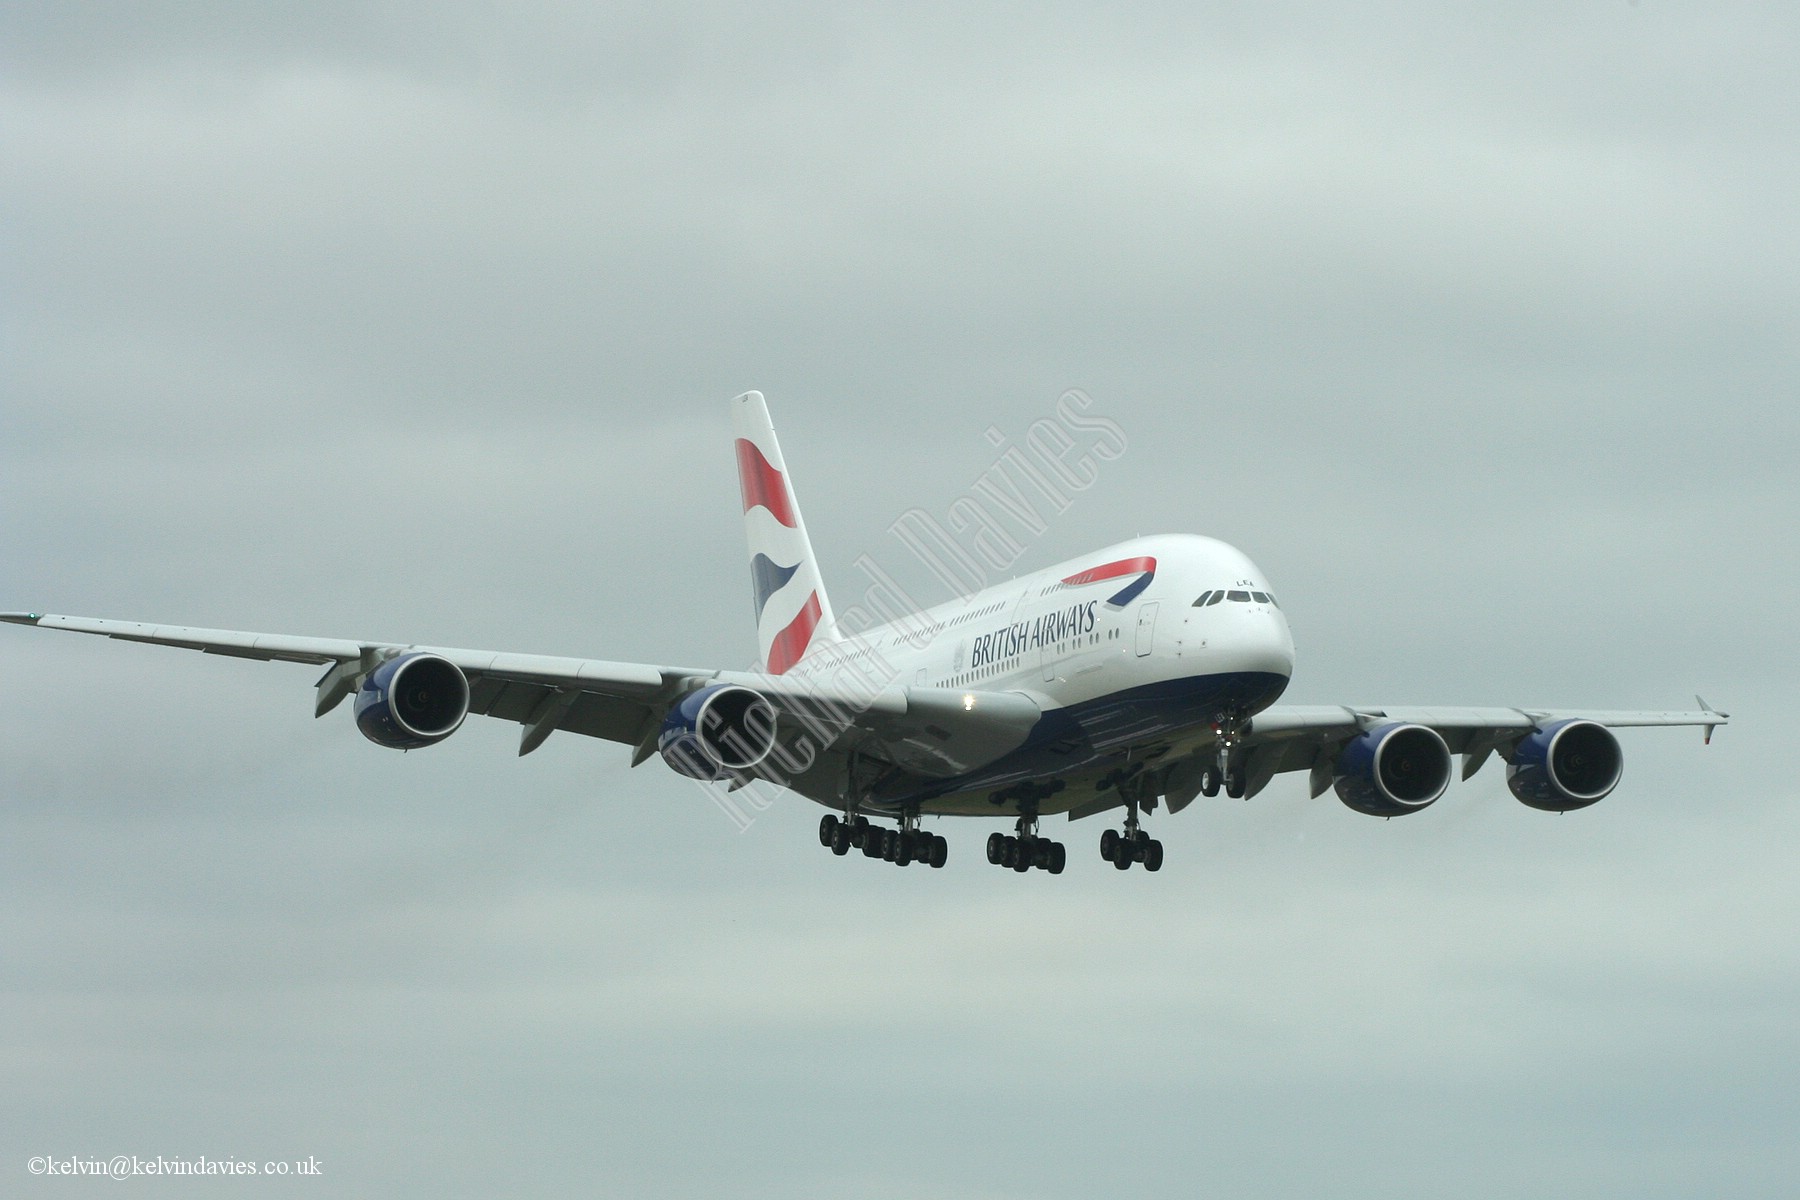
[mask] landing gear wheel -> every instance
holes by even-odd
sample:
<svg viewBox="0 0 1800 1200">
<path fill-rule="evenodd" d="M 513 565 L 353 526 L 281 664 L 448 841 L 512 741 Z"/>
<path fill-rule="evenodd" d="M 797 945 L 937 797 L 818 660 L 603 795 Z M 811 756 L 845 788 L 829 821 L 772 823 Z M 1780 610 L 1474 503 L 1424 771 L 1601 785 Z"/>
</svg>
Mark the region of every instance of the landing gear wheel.
<svg viewBox="0 0 1800 1200">
<path fill-rule="evenodd" d="M 1130 851 L 1129 847 L 1121 846 L 1116 851 L 1115 856 L 1111 859 L 1116 869 L 1123 871 L 1129 869 L 1133 861 L 1133 856 Z"/>
<path fill-rule="evenodd" d="M 1231 769 L 1225 773 L 1224 786 L 1229 799 L 1243 799 L 1247 788 L 1247 782 L 1241 769 Z"/>
<path fill-rule="evenodd" d="M 1034 863 L 1036 854 L 1036 838 L 1022 838 L 1017 840 L 1017 844 L 1012 865 L 1015 872 L 1024 873 L 1030 870 Z"/>
<path fill-rule="evenodd" d="M 930 867 L 934 869 L 941 869 L 947 861 L 947 840 L 941 835 L 930 835 L 930 846 L 927 860 Z"/>
<path fill-rule="evenodd" d="M 898 831 L 890 829 L 883 829 L 880 836 L 881 842 L 881 856 L 884 861 L 895 862 L 898 850 Z"/>
<path fill-rule="evenodd" d="M 1066 847 L 1061 842 L 1053 842 L 1051 846 L 1047 868 L 1052 875 L 1063 873 L 1066 862 Z"/>
<path fill-rule="evenodd" d="M 1002 865 L 1004 859 L 1006 835 L 997 831 L 990 834 L 986 846 L 987 857 L 990 864 L 997 865 Z"/>
<path fill-rule="evenodd" d="M 1163 861 L 1163 847 L 1161 841 L 1152 839 L 1147 844 L 1144 849 L 1143 863 L 1146 870 L 1152 872 L 1159 871 Z"/>
<path fill-rule="evenodd" d="M 872 859 L 880 859 L 882 855 L 882 849 L 883 839 L 881 835 L 881 830 L 871 826 L 864 829 L 861 841 L 861 849 L 865 857 Z"/>
<path fill-rule="evenodd" d="M 822 846 L 831 847 L 834 841 L 840 825 L 839 819 L 835 814 L 827 813 L 821 819 L 819 825 L 819 839 Z"/>
<path fill-rule="evenodd" d="M 847 853 L 850 847 L 850 830 L 841 823 L 835 823 L 835 827 L 830 845 L 833 855 L 842 856 Z"/>
<path fill-rule="evenodd" d="M 1100 845 L 1100 852 L 1103 859 L 1110 862 L 1115 861 L 1118 854 L 1122 838 L 1117 830 L 1108 829 L 1101 834 Z"/>
<path fill-rule="evenodd" d="M 1202 795 L 1208 798 L 1216 797 L 1220 789 L 1221 783 L 1220 773 L 1216 767 L 1202 767 L 1200 779 L 1200 791 Z"/>
</svg>

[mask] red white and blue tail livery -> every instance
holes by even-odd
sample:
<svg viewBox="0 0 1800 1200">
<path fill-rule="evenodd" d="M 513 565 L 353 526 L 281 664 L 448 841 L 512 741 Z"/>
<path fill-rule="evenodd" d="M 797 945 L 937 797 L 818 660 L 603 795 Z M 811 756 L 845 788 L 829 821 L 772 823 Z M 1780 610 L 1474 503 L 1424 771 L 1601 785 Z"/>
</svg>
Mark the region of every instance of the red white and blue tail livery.
<svg viewBox="0 0 1800 1200">
<path fill-rule="evenodd" d="M 1157 809 L 1174 815 L 1202 796 L 1255 797 L 1280 773 L 1304 772 L 1313 797 L 1331 791 L 1353 811 L 1386 818 L 1420 812 L 1440 798 L 1452 780 L 1498 758 L 1515 798 L 1534 809 L 1563 812 L 1598 803 L 1620 782 L 1623 757 L 1614 727 L 1699 725 L 1709 735 L 1728 718 L 1703 703 L 1694 711 L 1630 712 L 1534 707 L 1285 706 L 1279 703 L 1294 671 L 1294 642 L 1272 584 L 1242 551 L 1211 538 L 1181 534 L 1135 538 L 853 635 L 838 629 L 792 482 L 761 394 L 748 391 L 731 404 L 761 670 L 743 672 L 198 628 L 20 612 L 0 613 L 0 621 L 325 668 L 316 685 L 316 716 L 352 698 L 358 729 L 377 745 L 408 750 L 444 741 L 473 713 L 519 723 L 521 755 L 561 730 L 629 745 L 632 766 L 658 757 L 678 774 L 728 788 L 784 788 L 825 806 L 819 839 L 835 853 L 944 866 L 948 840 L 921 823 L 931 817 L 1003 818 L 1012 828 L 986 838 L 987 861 L 1016 871 L 1065 869 L 1066 846 L 1039 830 L 1044 818 L 1121 814 L 1098 838 L 1102 858 L 1118 869 L 1160 869 L 1164 849 L 1143 823 Z"/>
<path fill-rule="evenodd" d="M 748 545 L 761 660 L 769 674 L 784 675 L 833 624 L 831 608 L 762 394 L 750 391 L 732 401 L 736 458 Z"/>
</svg>

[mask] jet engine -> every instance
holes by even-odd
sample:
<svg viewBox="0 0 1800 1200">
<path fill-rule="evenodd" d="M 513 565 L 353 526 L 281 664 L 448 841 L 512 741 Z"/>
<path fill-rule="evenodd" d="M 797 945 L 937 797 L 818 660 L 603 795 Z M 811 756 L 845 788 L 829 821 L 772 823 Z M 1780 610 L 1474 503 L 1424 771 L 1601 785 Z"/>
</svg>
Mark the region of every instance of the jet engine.
<svg viewBox="0 0 1800 1200">
<path fill-rule="evenodd" d="M 1450 778 L 1452 758 L 1444 740 L 1436 731 L 1421 725 L 1393 723 L 1365 732 L 1342 747 L 1335 766 L 1334 786 L 1340 800 L 1351 809 L 1371 816 L 1390 817 L 1404 815 L 1429 806 L 1445 792 Z"/>
<path fill-rule="evenodd" d="M 708 782 L 726 778 L 734 772 L 755 766 L 772 751 L 776 734 L 776 714 L 772 705 L 757 691 L 737 685 L 714 685 L 691 692 L 672 707 L 666 716 L 658 740 L 659 753 L 675 772 Z"/>
<path fill-rule="evenodd" d="M 419 652 L 399 656 L 378 666 L 364 681 L 355 699 L 355 721 L 364 736 L 383 747 L 412 750 L 437 743 L 456 731 L 470 711 L 470 689 L 466 676 L 453 662 L 434 654 Z"/>
<path fill-rule="evenodd" d="M 1622 751 L 1614 735 L 1602 725 L 1579 718 L 1550 723 L 1521 740 L 1510 756 L 1507 782 L 1515 797 L 1528 806 L 1547 811 L 1563 812 L 1585 807 L 1607 796 L 1616 786 L 1622 776 Z"/>
</svg>

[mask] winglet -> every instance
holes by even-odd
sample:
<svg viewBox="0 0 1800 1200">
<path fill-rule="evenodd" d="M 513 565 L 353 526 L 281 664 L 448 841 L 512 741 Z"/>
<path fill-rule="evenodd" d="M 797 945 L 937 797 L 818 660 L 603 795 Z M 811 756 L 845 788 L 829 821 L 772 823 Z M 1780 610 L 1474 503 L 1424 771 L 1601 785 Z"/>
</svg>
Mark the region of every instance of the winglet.
<svg viewBox="0 0 1800 1200">
<path fill-rule="evenodd" d="M 1728 718 L 1729 714 L 1721 712 L 1713 708 L 1701 697 L 1696 693 L 1696 700 L 1702 712 L 1724 718 Z M 1709 723 L 1703 726 L 1703 738 L 1704 744 L 1710 745 L 1716 724 Z"/>
</svg>

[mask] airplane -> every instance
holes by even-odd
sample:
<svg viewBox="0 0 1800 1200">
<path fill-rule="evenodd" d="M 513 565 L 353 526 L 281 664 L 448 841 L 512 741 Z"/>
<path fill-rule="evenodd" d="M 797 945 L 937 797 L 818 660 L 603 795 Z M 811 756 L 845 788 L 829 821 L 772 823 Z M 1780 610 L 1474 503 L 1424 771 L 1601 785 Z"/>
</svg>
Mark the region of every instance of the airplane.
<svg viewBox="0 0 1800 1200">
<path fill-rule="evenodd" d="M 1254 797 L 1279 774 L 1306 771 L 1312 798 L 1331 790 L 1353 811 L 1385 819 L 1420 812 L 1446 793 L 1457 754 L 1465 781 L 1491 757 L 1504 762 L 1511 793 L 1531 808 L 1562 813 L 1598 803 L 1620 783 L 1623 757 L 1613 727 L 1703 726 L 1706 742 L 1729 718 L 1697 697 L 1698 711 L 1647 712 L 1550 709 L 1279 705 L 1295 667 L 1294 640 L 1272 585 L 1244 552 L 1213 538 L 1180 534 L 1137 537 L 923 610 L 898 611 L 891 593 L 835 617 L 763 396 L 751 390 L 731 401 L 761 667 L 732 671 L 195 628 L 33 613 L 0 613 L 2 621 L 245 658 L 325 666 L 316 686 L 315 717 L 352 698 L 356 727 L 376 745 L 408 751 L 444 741 L 473 713 L 520 723 L 522 756 L 560 730 L 630 745 L 633 768 L 657 755 L 675 772 L 704 784 L 789 790 L 825 806 L 818 838 L 833 853 L 944 867 L 948 840 L 921 827 L 923 817 L 997 817 L 1014 825 L 987 838 L 987 862 L 1016 871 L 1064 872 L 1067 846 L 1039 831 L 1042 818 L 1065 814 L 1069 821 L 1123 809 L 1122 822 L 1099 837 L 1100 857 L 1118 869 L 1160 870 L 1164 848 L 1142 823 L 1159 805 L 1174 815 L 1202 796 Z M 1074 425 L 1117 426 L 1070 412 Z"/>
</svg>

